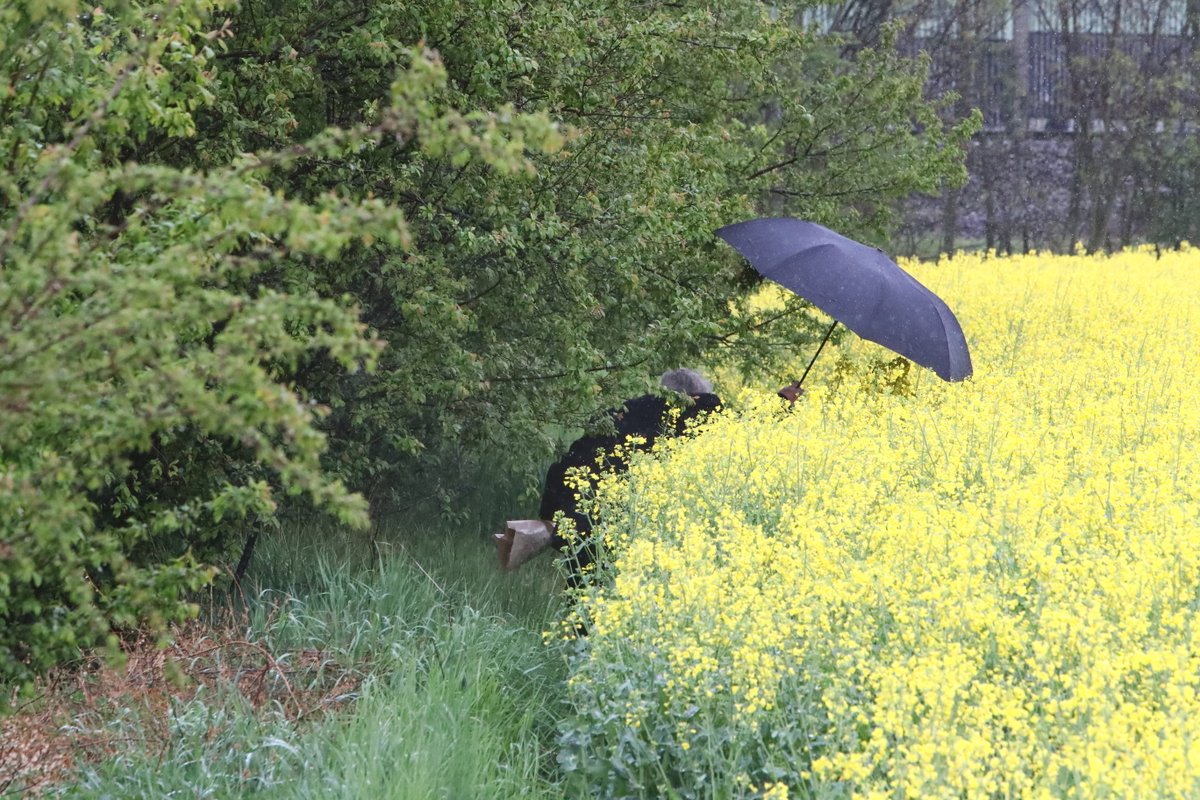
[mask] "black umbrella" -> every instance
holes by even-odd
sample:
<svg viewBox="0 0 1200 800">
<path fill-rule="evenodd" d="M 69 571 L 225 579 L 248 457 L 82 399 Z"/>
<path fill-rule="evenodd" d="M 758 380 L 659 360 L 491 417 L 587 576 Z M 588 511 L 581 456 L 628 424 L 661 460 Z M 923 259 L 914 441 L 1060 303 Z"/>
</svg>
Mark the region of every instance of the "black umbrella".
<svg viewBox="0 0 1200 800">
<path fill-rule="evenodd" d="M 854 332 L 932 370 L 945 381 L 960 381 L 972 375 L 972 365 L 962 329 L 948 306 L 881 251 L 848 238 L 815 223 L 792 218 L 764 218 L 728 225 L 715 233 L 739 251 L 760 274 L 803 297 L 835 319 L 809 365 L 809 369 L 839 321 Z"/>
</svg>

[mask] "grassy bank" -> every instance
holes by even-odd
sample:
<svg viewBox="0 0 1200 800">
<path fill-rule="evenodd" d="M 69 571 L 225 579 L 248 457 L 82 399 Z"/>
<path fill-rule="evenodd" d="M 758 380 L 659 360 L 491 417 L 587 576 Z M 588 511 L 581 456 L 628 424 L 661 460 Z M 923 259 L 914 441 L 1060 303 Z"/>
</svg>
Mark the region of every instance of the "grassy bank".
<svg viewBox="0 0 1200 800">
<path fill-rule="evenodd" d="M 395 520 L 369 537 L 298 523 L 263 541 L 242 591 L 235 597 L 213 594 L 204 622 L 186 629 L 164 654 L 151 646 L 135 649 L 121 671 L 88 670 L 50 687 L 33 709 L 42 727 L 8 727 L 5 740 L 31 742 L 48 730 L 71 744 L 54 773 L 0 774 L 0 789 L 11 796 L 32 790 L 72 797 L 223 797 L 488 798 L 557 796 L 554 736 L 562 698 L 563 658 L 541 636 L 561 612 L 560 579 L 547 556 L 514 575 L 499 573 L 486 538 L 440 528 L 418 530 L 414 522 Z"/>
</svg>

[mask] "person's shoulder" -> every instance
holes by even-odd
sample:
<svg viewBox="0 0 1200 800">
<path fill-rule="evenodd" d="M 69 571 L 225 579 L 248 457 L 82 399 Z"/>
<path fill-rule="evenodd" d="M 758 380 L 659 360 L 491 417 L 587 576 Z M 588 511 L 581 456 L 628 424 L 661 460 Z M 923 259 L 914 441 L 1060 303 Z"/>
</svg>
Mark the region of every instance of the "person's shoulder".
<svg viewBox="0 0 1200 800">
<path fill-rule="evenodd" d="M 639 414 L 665 408 L 667 403 L 663 396 L 656 394 L 647 394 L 627 400 L 619 410 L 629 414 Z"/>
<path fill-rule="evenodd" d="M 691 396 L 691 402 L 684 410 L 684 416 L 688 418 L 694 417 L 700 414 L 715 411 L 722 407 L 722 402 L 719 396 L 714 393 L 705 393 Z"/>
<path fill-rule="evenodd" d="M 657 432 L 667 408 L 667 401 L 659 395 L 647 394 L 626 401 L 621 408 L 616 411 L 613 417 L 618 433 L 623 436 L 636 434 L 652 438 Z"/>
<path fill-rule="evenodd" d="M 717 410 L 721 407 L 721 399 L 714 393 L 703 393 L 691 396 L 687 405 L 681 409 L 675 425 L 675 434 L 682 434 L 686 429 L 688 425 L 700 417 Z"/>
</svg>

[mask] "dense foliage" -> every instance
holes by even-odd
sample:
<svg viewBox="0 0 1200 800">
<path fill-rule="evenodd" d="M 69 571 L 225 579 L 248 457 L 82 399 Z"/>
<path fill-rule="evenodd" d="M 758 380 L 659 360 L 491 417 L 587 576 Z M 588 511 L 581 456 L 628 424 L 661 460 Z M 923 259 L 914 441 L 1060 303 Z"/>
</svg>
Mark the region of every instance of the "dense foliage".
<svg viewBox="0 0 1200 800">
<path fill-rule="evenodd" d="M 0 680 L 22 679 L 134 624 L 160 625 L 188 611 L 183 596 L 213 573 L 200 564 L 228 564 L 243 536 L 270 524 L 281 497 L 297 493 L 356 522 L 366 519 L 359 491 L 380 503 L 412 492 L 403 482 L 448 453 L 544 452 L 548 423 L 572 425 L 666 367 L 715 348 L 752 360 L 807 333 L 805 324 L 766 325 L 796 308 L 736 314 L 748 282 L 738 259 L 714 243 L 712 229 L 760 210 L 791 211 L 873 235 L 883 229 L 892 198 L 961 176 L 960 146 L 972 124 L 951 131 L 920 97 L 922 67 L 883 48 L 845 62 L 826 44 L 790 23 L 794 10 L 743 0 L 714 9 L 692 4 L 463 2 L 133 1 L 91 8 L 67 1 L 6 3 L 0 10 L 0 467 Z"/>
<path fill-rule="evenodd" d="M 361 317 L 387 345 L 377 374 L 348 376 L 322 358 L 309 361 L 294 377 L 313 395 L 333 406 L 331 466 L 374 501 L 405 496 L 404 475 L 429 483 L 428 469 L 453 442 L 455 459 L 473 452 L 546 453 L 546 421 L 569 425 L 645 387 L 646 378 L 713 348 L 736 344 L 741 358 L 761 358 L 767 339 L 777 345 L 810 335 L 805 325 L 760 327 L 764 320 L 730 315 L 744 287 L 742 265 L 711 233 L 716 227 L 765 209 L 794 212 L 870 234 L 883 228 L 893 199 L 959 175 L 963 131 L 948 132 L 921 97 L 922 68 L 883 49 L 843 63 L 829 47 L 789 22 L 792 11 L 747 0 L 719 5 L 604 2 L 525 3 L 514 0 L 295 4 L 247 0 L 236 17 L 230 52 L 218 56 L 214 102 L 178 159 L 223 159 L 245 148 L 283 147 L 309 130 L 374 121 L 394 68 L 408 57 L 401 45 L 419 40 L 442 55 L 449 79 L 442 102 L 464 110 L 500 107 L 547 114 L 569 133 L 563 150 L 531 154 L 528 169 L 501 175 L 467 153 L 418 149 L 408 140 L 387 140 L 336 159 L 299 159 L 271 179 L 289 191 L 314 198 L 331 189 L 383 200 L 404 211 L 415 247 L 351 249 L 334 262 L 288 261 L 266 280 L 276 288 L 303 286 L 327 295 L 351 294 L 361 308 Z"/>
<path fill-rule="evenodd" d="M 258 279 L 285 260 L 329 261 L 350 246 L 368 252 L 373 240 L 401 247 L 410 236 L 396 208 L 332 191 L 301 198 L 272 188 L 266 177 L 297 159 L 338 159 L 386 139 L 417 139 L 440 151 L 467 152 L 504 169 L 520 164 L 502 129 L 554 145 L 554 131 L 545 118 L 464 117 L 444 112 L 433 100 L 446 80 L 440 64 L 428 54 L 412 53 L 389 92 L 399 103 L 364 126 L 318 132 L 287 150 L 229 154 L 219 162 L 175 167 L 135 159 L 196 134 L 196 110 L 215 101 L 212 65 L 228 29 L 210 29 L 210 2 L 174 2 L 162 5 L 118 4 L 79 15 L 72 4 L 15 3 L 0 8 L 0 155 L 5 161 L 0 176 L 0 682 L 18 682 L 136 624 L 156 630 L 189 610 L 185 596 L 213 574 L 197 560 L 218 560 L 244 522 L 271 518 L 280 492 L 301 492 L 349 522 L 363 523 L 365 504 L 320 469 L 324 437 L 315 426 L 323 411 L 282 379 L 312 352 L 352 373 L 374 362 L 380 346 L 366 335 L 351 299 L 319 295 L 307 286 L 269 286 Z"/>
<path fill-rule="evenodd" d="M 851 336 L 813 370 L 808 394 L 788 412 L 777 398 L 757 391 L 690 440 L 676 440 L 600 490 L 615 577 L 582 598 L 591 634 L 579 642 L 570 685 L 576 715 L 563 726 L 561 761 L 583 794 L 607 797 L 1191 797 L 1200 781 L 1196 748 L 1200 695 L 1196 648 L 1200 586 L 1200 373 L 1189 341 L 1200 329 L 1194 248 L 1158 255 L 1150 248 L 1103 257 L 1031 256 L 999 260 L 967 255 L 916 270 L 956 311 L 973 349 L 974 379 L 947 385 L 927 371 L 887 364 L 887 351 Z M 1178 336 L 1175 344 L 1146 334 L 1146 311 Z"/>
</svg>

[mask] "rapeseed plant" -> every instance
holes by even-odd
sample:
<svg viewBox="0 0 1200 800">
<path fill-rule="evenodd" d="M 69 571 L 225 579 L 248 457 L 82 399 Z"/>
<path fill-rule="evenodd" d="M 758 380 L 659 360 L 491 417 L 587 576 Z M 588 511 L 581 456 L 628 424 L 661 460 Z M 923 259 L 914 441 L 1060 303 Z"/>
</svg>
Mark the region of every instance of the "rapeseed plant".
<svg viewBox="0 0 1200 800">
<path fill-rule="evenodd" d="M 808 394 L 789 411 L 771 393 L 746 388 L 696 436 L 663 442 L 653 457 L 635 458 L 629 473 L 601 481 L 596 499 L 612 577 L 585 590 L 578 607 L 590 634 L 578 644 L 570 685 L 577 716 L 562 729 L 562 765 L 608 797 L 1179 797 L 1200 795 L 1200 319 L 1199 252 L 1186 246 L 1173 253 L 1133 250 L 1111 256 L 969 255 L 906 267 L 949 302 L 969 337 L 976 375 L 964 384 L 948 384 L 851 335 L 807 379 Z"/>
</svg>

